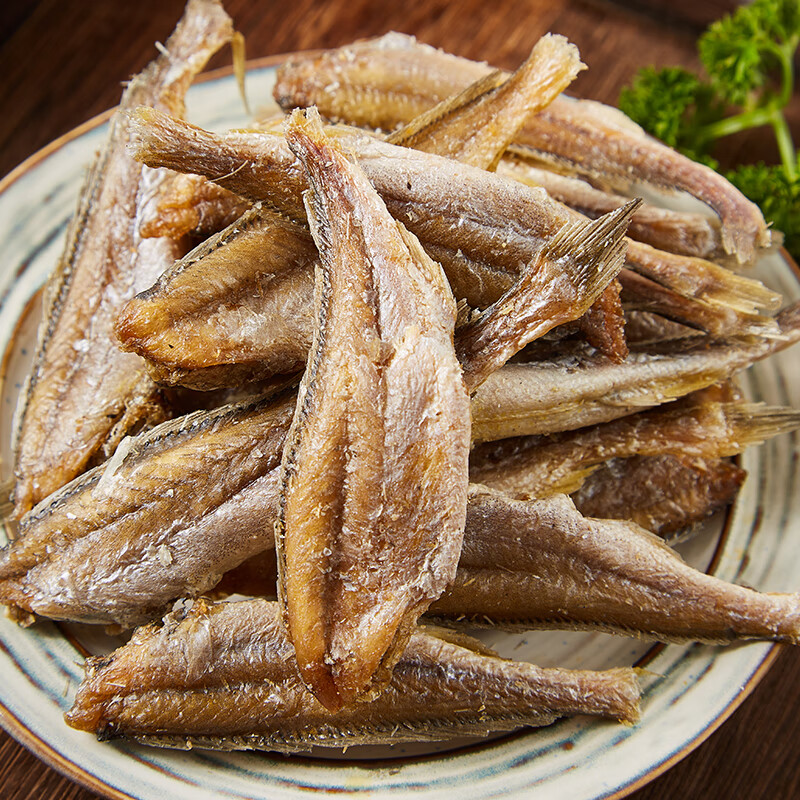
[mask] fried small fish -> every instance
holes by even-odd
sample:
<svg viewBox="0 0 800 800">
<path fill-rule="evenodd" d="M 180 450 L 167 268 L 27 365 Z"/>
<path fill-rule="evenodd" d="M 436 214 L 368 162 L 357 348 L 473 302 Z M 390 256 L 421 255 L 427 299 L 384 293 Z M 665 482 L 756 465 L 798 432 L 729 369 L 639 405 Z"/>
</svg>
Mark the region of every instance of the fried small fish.
<svg viewBox="0 0 800 800">
<path fill-rule="evenodd" d="M 552 493 L 571 493 L 577 490 L 592 471 L 608 460 L 644 456 L 670 455 L 680 457 L 714 459 L 737 455 L 750 446 L 800 427 L 800 411 L 747 403 L 692 402 L 688 399 L 595 426 L 549 436 L 505 440 L 498 445 L 486 445 L 473 450 L 470 461 L 470 477 L 473 482 L 482 484 L 513 497 L 542 497 Z"/>
<path fill-rule="evenodd" d="M 161 271 L 184 251 L 170 238 L 141 239 L 138 228 L 165 173 L 143 167 L 126 152 L 130 136 L 128 111 L 145 104 L 179 115 L 183 113 L 183 98 L 192 80 L 213 53 L 232 37 L 232 23 L 217 0 L 192 0 L 161 55 L 127 85 L 118 110 L 110 121 L 108 138 L 82 188 L 79 206 L 68 231 L 65 250 L 46 286 L 43 317 L 34 364 L 17 411 L 15 444 L 15 506 L 17 517 L 84 470 L 99 453 L 109 456 L 123 436 L 138 424 L 164 418 L 159 392 L 138 357 L 119 351 L 112 328 L 119 303 L 151 284 Z"/>
<path fill-rule="evenodd" d="M 468 624 L 489 624 L 512 628 L 568 628 L 598 630 L 648 637 L 667 642 L 701 641 L 719 644 L 752 637 L 800 644 L 800 594 L 767 594 L 728 583 L 690 567 L 656 535 L 630 522 L 584 518 L 565 494 L 532 501 L 516 501 L 480 486 L 471 487 L 467 526 L 471 535 L 465 538 L 456 581 L 429 612 L 437 618 L 447 616 Z"/>
<path fill-rule="evenodd" d="M 469 400 L 453 345 L 456 305 L 442 269 L 425 254 L 418 241 L 393 219 L 364 174 L 325 133 L 317 113 L 296 112 L 287 122 L 286 139 L 304 167 L 313 191 L 306 196 L 309 224 L 321 256 L 314 286 L 317 323 L 283 460 L 283 496 L 276 534 L 280 594 L 302 678 L 323 706 L 335 711 L 387 682 L 392 666 L 404 648 L 416 619 L 454 577 L 463 535 L 470 440 Z"/>
<path fill-rule="evenodd" d="M 534 258 L 539 249 L 565 225 L 576 218 L 576 213 L 549 197 L 544 190 L 435 155 L 399 147 L 350 128 L 337 127 L 328 132 L 352 151 L 394 217 L 416 235 L 429 255 L 443 266 L 457 299 L 465 299 L 472 307 L 485 308 L 511 287 L 521 270 Z M 231 132 L 221 137 L 144 107 L 133 113 L 131 123 L 136 132 L 133 155 L 148 165 L 198 173 L 253 201 L 260 200 L 296 221 L 304 220 L 300 197 L 307 184 L 282 137 L 271 133 Z M 721 297 L 701 296 L 720 280 L 717 266 L 709 279 L 702 272 L 679 297 L 685 321 L 689 321 L 695 292 L 700 294 L 696 327 L 735 334 L 777 332 L 771 316 L 780 298 L 757 281 L 732 276 L 721 292 L 736 299 L 728 303 Z M 676 281 L 679 273 L 673 266 L 681 257 L 669 254 L 664 281 Z M 649 258 L 641 268 L 653 268 L 654 258 Z M 690 259 L 694 272 L 699 266 L 697 259 Z M 752 305 L 759 313 L 742 310 Z"/>
<path fill-rule="evenodd" d="M 139 294 L 122 308 L 115 323 L 115 331 L 123 347 L 146 358 L 151 376 L 161 383 L 207 389 L 298 371 L 304 366 L 311 343 L 313 327 L 313 267 L 319 255 L 307 228 L 257 206 L 202 244 L 166 271 L 150 289 Z"/>
<path fill-rule="evenodd" d="M 688 348 L 683 342 L 666 344 L 661 352 L 633 352 L 623 364 L 615 364 L 593 353 L 570 353 L 553 361 L 508 364 L 488 378 L 474 395 L 472 400 L 473 442 L 478 443 L 517 436 L 561 432 L 608 421 L 666 402 L 727 379 L 740 370 L 800 340 L 800 303 L 795 303 L 779 313 L 776 319 L 781 338 L 714 340 L 699 336 Z"/>
<path fill-rule="evenodd" d="M 411 741 L 432 741 L 547 724 L 564 715 L 589 714 L 632 723 L 638 719 L 640 690 L 634 669 L 619 668 L 605 671 L 542 669 L 528 663 L 503 660 L 472 638 L 422 626 L 413 631 L 384 692 L 376 698 L 336 711 L 329 711 L 308 692 L 300 680 L 294 652 L 282 626 L 279 605 L 259 599 L 211 605 L 198 600 L 188 612 L 170 614 L 161 626 L 153 625 L 138 630 L 130 642 L 109 655 L 87 660 L 87 674 L 65 719 L 69 725 L 107 739 L 125 736 L 147 745 L 224 750 L 253 749 L 293 752 L 309 750 L 313 746 L 347 747 L 359 744 L 392 744 Z"/>
</svg>

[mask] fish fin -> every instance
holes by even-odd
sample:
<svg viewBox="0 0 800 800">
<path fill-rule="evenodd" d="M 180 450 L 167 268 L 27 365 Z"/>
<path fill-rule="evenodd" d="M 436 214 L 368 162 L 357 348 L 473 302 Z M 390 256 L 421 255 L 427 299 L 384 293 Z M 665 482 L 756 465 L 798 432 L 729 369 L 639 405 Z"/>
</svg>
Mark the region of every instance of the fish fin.
<svg viewBox="0 0 800 800">
<path fill-rule="evenodd" d="M 386 142 L 397 145 L 413 147 L 413 140 L 423 131 L 438 124 L 443 119 L 472 104 L 479 98 L 496 89 L 507 81 L 509 77 L 508 73 L 501 70 L 494 70 L 470 85 L 462 91 L 447 98 L 428 110 L 420 114 L 404 126 L 388 136 Z"/>
<path fill-rule="evenodd" d="M 576 222 L 562 228 L 542 249 L 536 261 L 543 257 L 563 263 L 569 269 L 571 282 L 578 287 L 589 305 L 596 300 L 608 284 L 624 265 L 626 250 L 625 234 L 631 217 L 642 201 L 637 198 L 595 220 Z"/>
<path fill-rule="evenodd" d="M 772 407 L 761 404 L 726 404 L 725 413 L 727 421 L 733 430 L 732 438 L 739 451 L 750 445 L 760 444 L 767 439 L 781 434 L 790 432 L 800 428 L 800 411 L 790 408 Z"/>
</svg>

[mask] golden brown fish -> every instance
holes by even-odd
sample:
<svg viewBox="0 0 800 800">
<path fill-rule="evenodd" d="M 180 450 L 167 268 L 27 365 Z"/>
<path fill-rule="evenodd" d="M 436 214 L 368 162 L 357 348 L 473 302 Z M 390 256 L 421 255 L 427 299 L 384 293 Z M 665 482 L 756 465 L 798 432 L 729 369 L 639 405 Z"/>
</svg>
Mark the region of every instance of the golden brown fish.
<svg viewBox="0 0 800 800">
<path fill-rule="evenodd" d="M 690 346 L 665 344 L 661 352 L 633 352 L 623 364 L 613 364 L 601 356 L 589 353 L 583 355 L 572 353 L 549 362 L 508 364 L 488 378 L 474 395 L 472 402 L 472 436 L 475 443 L 517 436 L 560 432 L 609 421 L 646 408 L 658 405 L 727 379 L 741 369 L 800 340 L 800 303 L 795 303 L 780 312 L 776 319 L 781 333 L 781 339 L 747 338 L 709 341 L 707 337 L 698 337 Z"/>
<path fill-rule="evenodd" d="M 111 461 L 85 473 L 35 507 L 20 523 L 19 537 L 0 553 L 0 599 L 24 612 L 52 618 L 129 627 L 158 617 L 175 598 L 200 595 L 215 585 L 223 573 L 258 552 L 273 547 L 272 521 L 277 517 L 280 494 L 279 467 L 285 439 L 294 411 L 297 394 L 292 390 L 270 398 L 256 399 L 170 421 L 123 443 Z"/>
<path fill-rule="evenodd" d="M 333 711 L 349 704 L 372 687 L 385 683 L 410 634 L 415 620 L 454 577 L 463 535 L 470 438 L 469 400 L 453 345 L 456 306 L 441 267 L 426 256 L 418 241 L 393 219 L 363 173 L 324 132 L 317 114 L 296 112 L 287 123 L 286 139 L 304 166 L 312 191 L 307 197 L 308 220 L 321 257 L 315 284 L 315 309 L 318 320 L 283 461 L 283 499 L 276 533 L 281 595 L 302 678 L 322 704 Z"/>
<path fill-rule="evenodd" d="M 178 597 L 206 592 L 221 573 L 272 545 L 272 525 L 278 502 L 278 466 L 295 402 L 293 393 L 270 400 L 257 400 L 167 423 L 134 440 L 117 462 L 96 468 L 48 499 L 21 522 L 21 536 L 0 553 L 0 601 L 43 616 L 130 625 L 145 621 Z M 565 429 L 575 417 L 577 426 L 606 421 L 716 382 L 722 373 L 731 372 L 800 338 L 800 307 L 794 305 L 779 315 L 786 342 L 706 343 L 685 356 L 649 355 L 620 366 L 574 356 L 560 363 L 504 366 L 479 389 L 471 407 L 482 440 L 520 430 L 520 421 L 544 434 Z M 110 473 L 99 501 L 92 494 L 107 468 Z"/>
<path fill-rule="evenodd" d="M 543 189 L 437 156 L 391 145 L 373 136 L 342 127 L 330 130 L 349 147 L 393 215 L 418 237 L 430 256 L 443 265 L 456 297 L 483 309 L 509 288 L 523 267 L 532 261 L 541 246 L 577 214 L 551 198 Z M 297 221 L 304 219 L 299 196 L 307 186 L 282 137 L 270 133 L 232 132 L 220 137 L 147 108 L 136 112 L 131 123 L 137 132 L 132 151 L 147 164 L 201 174 L 216 180 L 220 185 L 252 200 L 261 200 Z M 679 291 L 684 322 L 690 322 L 695 293 L 699 304 L 696 326 L 718 334 L 776 332 L 771 316 L 780 297 L 752 279 L 744 279 L 707 262 L 665 254 L 662 292 Z M 631 267 L 649 274 L 659 264 L 650 248 Z"/>
<path fill-rule="evenodd" d="M 18 429 L 15 441 L 15 507 L 18 516 L 81 472 L 99 454 L 109 455 L 125 434 L 136 425 L 163 416 L 158 392 L 138 357 L 120 352 L 111 327 L 120 303 L 149 285 L 178 254 L 175 241 L 163 238 L 142 240 L 137 228 L 146 215 L 163 173 L 142 167 L 126 152 L 130 136 L 128 110 L 147 104 L 180 116 L 183 111 L 183 97 L 193 77 L 232 34 L 232 23 L 217 0 L 191 0 L 165 50 L 145 71 L 131 81 L 110 124 L 109 136 L 83 186 L 79 207 L 69 229 L 64 254 L 47 284 L 37 354 L 18 412 Z"/>
<path fill-rule="evenodd" d="M 146 357 L 151 377 L 162 383 L 208 389 L 300 370 L 304 366 L 313 333 L 313 265 L 318 254 L 307 229 L 264 209 L 254 209 L 167 270 L 153 287 L 129 301 L 119 314 L 115 329 L 124 347 Z M 621 268 L 625 248 L 619 244 L 635 202 L 599 220 L 568 226 L 544 247 L 503 297 L 459 330 L 460 358 L 476 376 L 494 370 L 522 345 L 553 327 L 579 317 Z"/>
<path fill-rule="evenodd" d="M 776 435 L 800 428 L 800 410 L 768 407 L 762 404 L 678 401 L 650 411 L 631 415 L 606 423 L 569 432 L 525 439 L 505 440 L 498 445 L 488 445 L 474 449 L 470 461 L 470 479 L 513 497 L 542 497 L 552 493 L 572 493 L 594 469 L 610 459 L 622 459 L 637 456 L 673 455 L 679 457 L 713 459 L 733 456 Z"/>
<path fill-rule="evenodd" d="M 562 95 L 529 119 L 515 142 L 514 152 L 551 163 L 558 169 L 595 177 L 624 191 L 634 179 L 660 187 L 686 191 L 709 205 L 720 216 L 723 248 L 743 262 L 751 261 L 757 248 L 769 246 L 770 236 L 759 210 L 717 172 L 689 160 L 655 140 L 617 110 L 593 101 L 573 99 Z M 412 37 L 392 32 L 385 36 L 321 53 L 300 54 L 288 59 L 279 70 L 273 95 L 284 109 L 316 105 L 325 116 L 353 124 L 392 130 L 490 72 L 491 68 L 417 43 Z"/>
<path fill-rule="evenodd" d="M 450 617 L 476 624 L 498 624 L 509 627 L 598 629 L 671 641 L 701 641 L 722 643 L 744 638 L 764 638 L 800 644 L 800 594 L 767 594 L 734 585 L 691 568 L 658 537 L 630 522 L 584 518 L 565 494 L 532 501 L 516 501 L 477 485 L 471 488 L 467 525 L 471 535 L 465 538 L 456 581 L 429 612 L 438 617 Z"/>
<path fill-rule="evenodd" d="M 299 371 L 304 366 L 311 343 L 313 324 L 313 267 L 318 254 L 307 228 L 257 206 L 181 259 L 148 290 L 137 295 L 122 308 L 114 328 L 125 349 L 146 357 L 151 376 L 158 382 L 206 389 L 224 385 L 235 386 L 252 379 Z"/>
<path fill-rule="evenodd" d="M 621 668 L 603 671 L 544 669 L 499 658 L 473 638 L 422 626 L 413 632 L 396 665 L 389 685 L 379 697 L 333 712 L 321 705 L 301 684 L 293 650 L 281 623 L 279 605 L 261 599 L 212 605 L 199 600 L 188 612 L 170 614 L 161 625 L 138 629 L 130 643 L 108 655 L 87 661 L 87 675 L 65 720 L 73 727 L 96 734 L 101 739 L 127 737 L 149 745 L 188 748 L 277 750 L 283 752 L 305 751 L 316 745 L 342 747 L 445 739 L 547 724 L 564 715 L 591 714 L 632 723 L 638 719 L 639 688 L 634 670 Z"/>
</svg>

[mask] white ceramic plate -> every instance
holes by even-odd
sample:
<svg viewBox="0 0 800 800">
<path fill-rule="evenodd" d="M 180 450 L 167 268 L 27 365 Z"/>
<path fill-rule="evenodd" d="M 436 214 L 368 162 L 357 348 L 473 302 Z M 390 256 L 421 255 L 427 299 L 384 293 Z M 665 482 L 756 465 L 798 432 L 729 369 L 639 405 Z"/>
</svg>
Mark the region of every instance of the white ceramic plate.
<svg viewBox="0 0 800 800">
<path fill-rule="evenodd" d="M 523 798 L 535 789 L 537 800 L 621 797 L 667 768 L 710 734 L 734 710 L 772 661 L 769 644 L 750 644 L 720 649 L 704 646 L 652 646 L 599 634 L 534 633 L 523 637 L 489 633 L 483 637 L 509 657 L 550 665 L 597 668 L 647 663 L 642 721 L 634 727 L 583 719 L 563 721 L 544 729 L 525 731 L 443 752 L 407 747 L 315 753 L 313 757 L 164 751 L 123 743 L 97 743 L 91 736 L 71 730 L 61 720 L 82 677 L 82 651 L 107 651 L 115 641 L 87 628 L 43 623 L 25 631 L 3 617 L 0 624 L 0 723 L 52 765 L 91 788 L 108 796 L 159 799 L 189 795 L 195 800 L 250 798 L 274 800 L 307 799 L 311 790 L 346 797 L 401 798 L 413 795 L 416 800 Z M 0 241 L 4 258 L 0 275 L 0 352 L 6 352 L 0 410 L 0 454 L 7 478 L 10 460 L 10 429 L 14 403 L 32 355 L 40 309 L 31 300 L 58 258 L 67 221 L 74 208 L 85 169 L 106 134 L 104 118 L 86 124 L 30 159 L 0 183 Z M 689 562 L 722 578 L 772 591 L 788 591 L 800 587 L 800 476 L 796 463 L 797 439 L 784 436 L 744 455 L 742 464 L 750 473 L 733 513 L 714 522 L 682 551 Z M 189 119 L 208 128 L 222 129 L 246 122 L 232 77 L 220 76 L 194 87 L 189 94 Z M 774 404 L 800 406 L 800 379 L 791 373 L 791 352 L 756 365 L 742 380 L 748 395 Z M 789 263 L 777 255 L 759 264 L 759 276 L 791 301 L 800 297 L 800 284 Z M 255 104 L 269 104 L 274 69 L 263 65 L 249 72 L 248 92 Z"/>
</svg>

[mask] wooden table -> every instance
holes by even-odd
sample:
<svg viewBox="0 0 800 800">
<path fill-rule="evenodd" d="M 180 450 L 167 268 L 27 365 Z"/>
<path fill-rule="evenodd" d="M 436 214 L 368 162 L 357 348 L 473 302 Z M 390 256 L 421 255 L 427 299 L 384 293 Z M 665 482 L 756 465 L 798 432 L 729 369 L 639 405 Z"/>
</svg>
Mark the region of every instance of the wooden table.
<svg viewBox="0 0 800 800">
<path fill-rule="evenodd" d="M 698 66 L 693 42 L 706 24 L 736 4 L 730 0 L 622 0 L 618 3 L 575 0 L 422 0 L 404 5 L 377 0 L 228 0 L 226 6 L 246 38 L 250 57 L 342 44 L 393 29 L 414 34 L 422 40 L 470 58 L 484 59 L 506 68 L 519 64 L 539 36 L 548 31 L 562 33 L 578 45 L 588 68 L 573 85 L 573 93 L 611 103 L 638 67 L 653 63 Z M 56 137 L 118 102 L 121 82 L 142 68 L 154 55 L 153 41 L 165 39 L 180 14 L 184 0 L 4 0 L 0 18 L 0 176 Z M 800 730 L 800 651 L 784 649 L 771 671 L 731 720 L 684 760 L 631 796 L 639 800 L 730 797 L 760 800 L 800 797 L 800 768 L 796 751 Z M 54 771 L 0 731 L 0 797 L 9 800 L 34 797 L 88 800 L 97 796 Z M 769 135 L 757 133 L 726 142 L 723 158 L 734 159 L 755 153 L 768 160 L 776 157 Z M 790 118 L 796 141 L 800 141 L 800 105 L 795 97 Z M 226 64 L 227 53 L 216 57 L 210 67 Z"/>
</svg>

